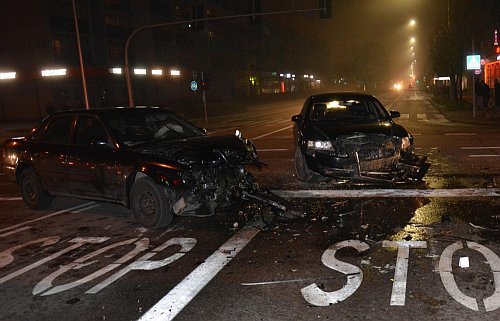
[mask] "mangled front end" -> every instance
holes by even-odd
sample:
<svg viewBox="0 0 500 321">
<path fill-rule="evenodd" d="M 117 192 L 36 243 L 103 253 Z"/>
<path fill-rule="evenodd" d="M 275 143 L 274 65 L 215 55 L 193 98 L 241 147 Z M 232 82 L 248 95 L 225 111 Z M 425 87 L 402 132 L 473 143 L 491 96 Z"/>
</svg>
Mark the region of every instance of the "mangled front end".
<svg viewBox="0 0 500 321">
<path fill-rule="evenodd" d="M 412 136 L 402 138 L 395 136 L 390 136 L 383 134 L 376 134 L 354 133 L 340 136 L 331 142 L 331 146 L 327 149 L 322 150 L 314 149 L 314 155 L 310 154 L 314 159 L 314 166 L 316 171 L 326 176 L 337 178 L 352 180 L 379 180 L 393 182 L 403 181 L 407 179 L 419 180 L 423 177 L 431 164 L 425 162 L 428 157 L 415 155 L 413 149 Z"/>
<path fill-rule="evenodd" d="M 258 187 L 252 175 L 246 170 L 244 166 L 254 166 L 259 167 L 263 164 L 259 162 L 255 148 L 251 142 L 237 137 L 231 138 L 230 144 L 221 144 L 216 147 L 205 148 L 181 147 L 171 148 L 163 153 L 169 154 L 169 158 L 185 166 L 185 170 L 179 173 L 182 183 L 176 191 L 170 191 L 170 197 L 173 201 L 173 210 L 175 214 L 189 214 L 202 216 L 213 215 L 218 208 L 228 205 L 236 200 L 241 199 L 244 193 L 256 191 Z"/>
</svg>

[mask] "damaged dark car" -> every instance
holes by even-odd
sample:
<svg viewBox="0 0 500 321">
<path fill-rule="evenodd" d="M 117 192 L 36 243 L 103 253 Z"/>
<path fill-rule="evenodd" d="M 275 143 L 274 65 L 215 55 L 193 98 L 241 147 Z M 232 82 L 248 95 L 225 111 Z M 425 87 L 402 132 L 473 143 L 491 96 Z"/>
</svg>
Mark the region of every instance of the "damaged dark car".
<svg viewBox="0 0 500 321">
<path fill-rule="evenodd" d="M 339 92 L 314 95 L 307 98 L 300 113 L 291 117 L 294 124 L 294 137 L 295 147 L 294 160 L 297 177 L 302 181 L 308 182 L 323 178 L 329 178 L 342 182 L 406 182 L 410 180 L 421 180 L 426 173 L 430 165 L 426 161 L 427 157 L 416 155 L 414 151 L 414 138 L 405 128 L 394 122 L 393 118 L 401 117 L 398 111 L 388 111 L 374 96 L 360 93 L 345 93 Z"/>
<path fill-rule="evenodd" d="M 261 167 L 255 148 L 250 141 L 242 139 L 241 135 L 213 136 L 170 111 L 160 108 L 139 108 L 112 108 L 58 112 L 44 119 L 27 137 L 13 138 L 3 143 L 3 173 L 19 185 L 22 197 L 29 207 L 36 210 L 47 208 L 54 196 L 66 196 L 120 203 L 132 209 L 136 220 L 146 227 L 159 228 L 168 225 L 176 214 L 191 212 L 200 215 L 210 215 L 220 208 L 240 198 L 259 198 L 255 181 L 245 166 Z"/>
</svg>

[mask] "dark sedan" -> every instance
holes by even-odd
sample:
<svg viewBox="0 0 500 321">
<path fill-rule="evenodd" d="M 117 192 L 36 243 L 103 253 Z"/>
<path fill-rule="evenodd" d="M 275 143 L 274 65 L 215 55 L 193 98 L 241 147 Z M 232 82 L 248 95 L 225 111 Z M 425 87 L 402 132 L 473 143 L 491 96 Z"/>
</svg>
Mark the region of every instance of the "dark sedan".
<svg viewBox="0 0 500 321">
<path fill-rule="evenodd" d="M 320 177 L 328 177 L 343 181 L 370 181 L 403 182 L 409 179 L 418 180 L 424 176 L 430 165 L 426 161 L 426 156 L 415 156 L 413 137 L 406 129 L 395 123 L 392 119 L 400 116 L 399 112 L 395 111 L 388 112 L 382 104 L 373 96 L 359 93 L 326 93 L 307 97 L 300 114 L 291 117 L 294 124 L 294 141 L 296 145 L 294 158 L 297 177 L 303 181 L 310 181 Z"/>
<path fill-rule="evenodd" d="M 244 193 L 255 189 L 256 185 L 252 177 L 245 169 L 245 165 L 260 166 L 254 146 L 250 141 L 242 140 L 241 135 L 211 136 L 169 110 L 157 108 L 110 108 L 104 109 L 69 111 L 56 113 L 43 120 L 27 137 L 9 139 L 3 145 L 3 171 L 7 177 L 18 183 L 24 201 L 31 209 L 42 209 L 49 206 L 53 196 L 59 195 L 108 201 L 120 203 L 131 208 L 136 219 L 146 227 L 158 228 L 168 225 L 176 213 L 191 212 L 201 215 L 210 215 L 219 207 L 230 203 Z"/>
</svg>

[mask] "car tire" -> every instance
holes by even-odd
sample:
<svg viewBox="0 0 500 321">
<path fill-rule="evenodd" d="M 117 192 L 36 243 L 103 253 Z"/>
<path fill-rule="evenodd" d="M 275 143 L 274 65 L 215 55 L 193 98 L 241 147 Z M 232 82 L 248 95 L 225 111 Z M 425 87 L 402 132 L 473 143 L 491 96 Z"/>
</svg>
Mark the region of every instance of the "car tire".
<svg viewBox="0 0 500 321">
<path fill-rule="evenodd" d="M 161 187 L 156 184 L 148 177 L 144 177 L 137 180 L 132 186 L 130 194 L 130 204 L 135 218 L 139 223 L 148 228 L 152 228 L 156 229 L 164 227 L 170 224 L 173 219 L 173 214 L 170 203 Z"/>
<path fill-rule="evenodd" d="M 48 208 L 52 202 L 52 197 L 45 192 L 39 179 L 35 172 L 30 168 L 23 170 L 19 179 L 19 186 L 22 197 L 25 203 L 30 209 L 37 210 L 42 210 Z"/>
<path fill-rule="evenodd" d="M 300 181 L 305 182 L 311 182 L 315 176 L 314 172 L 313 172 L 308 168 L 305 157 L 304 156 L 301 151 L 300 146 L 295 149 L 294 157 L 295 171 L 297 176 Z"/>
</svg>

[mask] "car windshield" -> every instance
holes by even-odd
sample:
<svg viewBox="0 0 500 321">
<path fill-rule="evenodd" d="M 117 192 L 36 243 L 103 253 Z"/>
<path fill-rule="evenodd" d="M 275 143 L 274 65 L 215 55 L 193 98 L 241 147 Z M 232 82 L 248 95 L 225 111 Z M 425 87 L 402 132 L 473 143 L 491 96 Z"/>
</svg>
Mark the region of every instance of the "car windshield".
<svg viewBox="0 0 500 321">
<path fill-rule="evenodd" d="M 203 135 L 203 132 L 198 128 L 182 119 L 173 113 L 156 109 L 150 109 L 148 110 L 136 110 L 129 112 L 123 112 L 108 114 L 103 117 L 107 123 L 114 138 L 122 145 L 130 146 L 152 142 L 165 139 L 169 140 Z"/>
<path fill-rule="evenodd" d="M 376 105 L 372 102 L 368 100 L 349 100 L 330 100 L 332 101 L 314 103 L 312 106 L 309 118 L 314 121 L 316 121 L 346 119 L 377 119 L 380 115 Z"/>
</svg>

